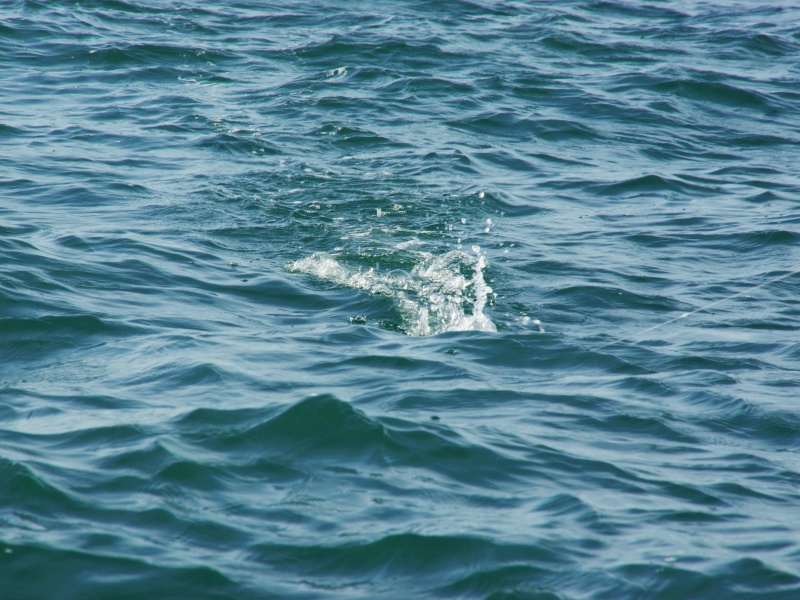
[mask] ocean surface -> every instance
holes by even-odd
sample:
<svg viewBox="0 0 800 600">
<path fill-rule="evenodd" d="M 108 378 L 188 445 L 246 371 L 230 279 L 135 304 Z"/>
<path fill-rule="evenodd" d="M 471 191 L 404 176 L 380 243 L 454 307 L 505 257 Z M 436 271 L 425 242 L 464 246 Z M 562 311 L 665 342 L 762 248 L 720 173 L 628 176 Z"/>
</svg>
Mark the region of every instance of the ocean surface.
<svg viewBox="0 0 800 600">
<path fill-rule="evenodd" d="M 5 0 L 0 6 L 0 595 L 4 600 L 460 598 L 500 599 L 800 599 L 800 5 L 793 1 L 606 0 L 508 1 Z"/>
</svg>

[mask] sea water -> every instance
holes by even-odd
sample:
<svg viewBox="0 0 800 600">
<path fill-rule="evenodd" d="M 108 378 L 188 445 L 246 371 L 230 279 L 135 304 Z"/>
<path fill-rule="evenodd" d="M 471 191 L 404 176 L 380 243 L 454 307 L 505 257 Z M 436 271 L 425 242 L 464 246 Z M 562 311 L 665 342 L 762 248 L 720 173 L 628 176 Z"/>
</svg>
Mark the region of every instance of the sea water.
<svg viewBox="0 0 800 600">
<path fill-rule="evenodd" d="M 12 599 L 157 598 L 561 598 L 800 598 L 800 265 L 800 8 L 792 1 L 368 1 L 12 0 L 0 4 L 0 597 Z"/>
</svg>

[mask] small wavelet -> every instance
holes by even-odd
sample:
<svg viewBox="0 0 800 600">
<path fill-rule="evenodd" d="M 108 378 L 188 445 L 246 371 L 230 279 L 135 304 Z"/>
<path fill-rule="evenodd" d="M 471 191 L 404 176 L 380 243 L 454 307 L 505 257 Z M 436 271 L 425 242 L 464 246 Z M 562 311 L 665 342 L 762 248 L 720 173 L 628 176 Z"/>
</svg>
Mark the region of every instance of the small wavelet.
<svg viewBox="0 0 800 600">
<path fill-rule="evenodd" d="M 475 331 L 496 332 L 496 326 L 485 312 L 486 306 L 494 301 L 494 293 L 482 275 L 488 264 L 479 246 L 473 246 L 474 257 L 460 250 L 451 251 L 440 255 L 423 254 L 410 271 L 395 270 L 385 273 L 375 268 L 366 269 L 345 264 L 332 255 L 320 252 L 303 259 L 287 263 L 287 271 L 308 274 L 345 287 L 367 291 L 372 294 L 391 298 L 401 318 L 400 329 L 409 336 L 426 336 L 451 331 Z"/>
</svg>

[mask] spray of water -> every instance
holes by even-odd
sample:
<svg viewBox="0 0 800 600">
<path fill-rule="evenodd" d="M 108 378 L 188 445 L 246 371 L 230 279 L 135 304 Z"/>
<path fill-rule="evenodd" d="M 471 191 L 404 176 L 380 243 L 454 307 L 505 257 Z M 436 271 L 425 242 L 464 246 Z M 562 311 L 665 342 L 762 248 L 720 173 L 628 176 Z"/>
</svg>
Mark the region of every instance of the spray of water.
<svg viewBox="0 0 800 600">
<path fill-rule="evenodd" d="M 391 298 L 401 319 L 401 329 L 407 334 L 413 336 L 433 335 L 448 331 L 496 331 L 496 327 L 485 311 L 494 296 L 491 288 L 484 279 L 484 271 L 488 264 L 478 245 L 472 247 L 474 256 L 458 250 L 438 255 L 422 254 L 409 272 L 397 270 L 385 273 L 373 268 L 367 269 L 351 266 L 326 253 L 317 253 L 286 265 L 287 270 L 311 275 L 339 285 Z"/>
</svg>

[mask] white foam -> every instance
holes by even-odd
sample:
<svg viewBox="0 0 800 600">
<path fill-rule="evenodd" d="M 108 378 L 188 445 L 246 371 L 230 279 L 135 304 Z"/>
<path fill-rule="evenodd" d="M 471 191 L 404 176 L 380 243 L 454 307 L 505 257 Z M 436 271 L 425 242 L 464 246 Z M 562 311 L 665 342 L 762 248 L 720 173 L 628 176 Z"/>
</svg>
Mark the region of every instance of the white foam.
<svg viewBox="0 0 800 600">
<path fill-rule="evenodd" d="M 373 268 L 365 269 L 344 264 L 328 253 L 316 253 L 309 257 L 286 264 L 287 270 L 312 275 L 345 287 L 362 290 L 392 299 L 402 320 L 401 327 L 406 334 L 413 336 L 433 335 L 448 331 L 480 331 L 493 332 L 497 330 L 489 316 L 484 313 L 487 303 L 493 300 L 492 288 L 485 281 L 483 271 L 488 265 L 478 246 L 473 246 L 474 257 L 458 250 L 439 255 L 420 255 L 419 259 L 410 272 L 399 270 L 383 273 Z M 471 277 L 464 276 L 463 271 L 469 272 L 470 266 L 472 271 Z"/>
<path fill-rule="evenodd" d="M 328 78 L 340 78 L 344 77 L 347 73 L 347 67 L 343 66 L 331 70 L 326 73 Z"/>
</svg>

